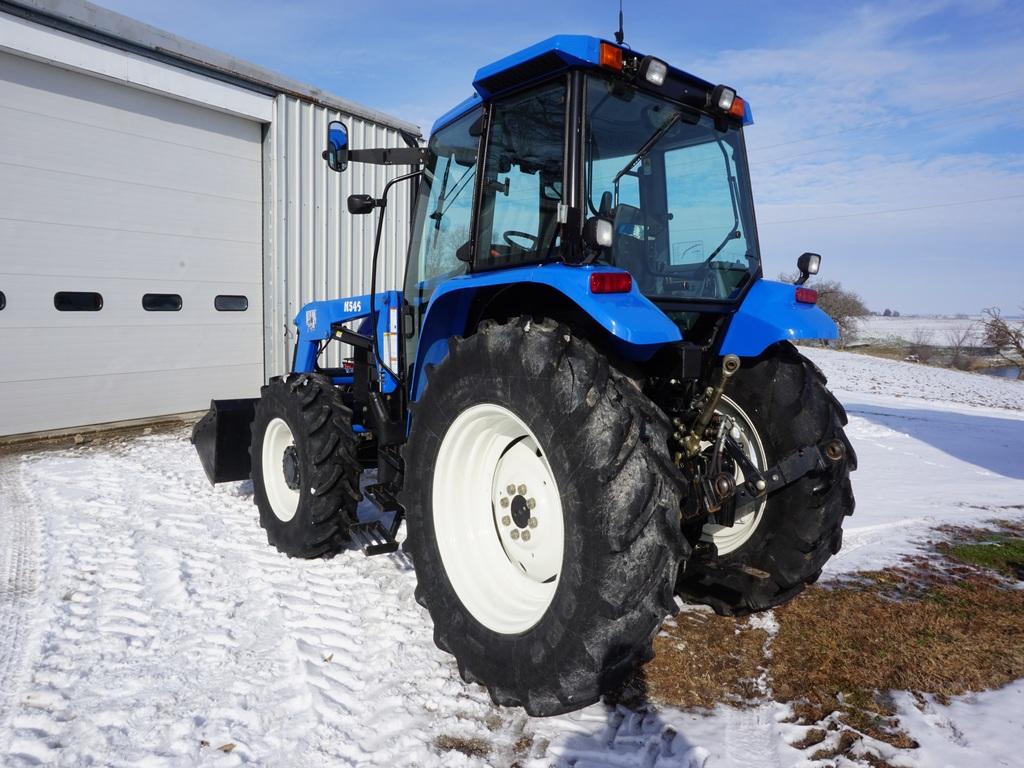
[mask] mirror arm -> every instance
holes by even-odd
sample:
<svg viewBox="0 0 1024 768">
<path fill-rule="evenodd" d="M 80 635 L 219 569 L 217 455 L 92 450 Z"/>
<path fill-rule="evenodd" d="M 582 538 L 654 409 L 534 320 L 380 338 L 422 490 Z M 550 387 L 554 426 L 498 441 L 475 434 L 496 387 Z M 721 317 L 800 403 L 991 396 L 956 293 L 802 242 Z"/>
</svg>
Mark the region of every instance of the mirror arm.
<svg viewBox="0 0 1024 768">
<path fill-rule="evenodd" d="M 425 163 L 428 151 L 426 147 L 403 147 L 399 148 L 386 148 L 349 150 L 347 154 L 348 161 L 380 165 L 419 165 Z"/>
<path fill-rule="evenodd" d="M 373 353 L 380 370 L 386 370 L 399 382 L 404 384 L 404 377 L 397 372 L 391 370 L 384 361 L 380 353 L 379 340 L 377 336 L 377 330 L 378 324 L 376 316 L 375 298 L 378 260 L 382 232 L 385 218 L 388 194 L 391 188 L 397 183 L 417 178 L 421 175 L 421 171 L 417 170 L 394 178 L 386 183 L 380 199 L 376 201 L 380 212 L 378 218 L 371 264 L 371 281 L 369 293 L 370 314 L 372 331 L 372 345 Z"/>
</svg>

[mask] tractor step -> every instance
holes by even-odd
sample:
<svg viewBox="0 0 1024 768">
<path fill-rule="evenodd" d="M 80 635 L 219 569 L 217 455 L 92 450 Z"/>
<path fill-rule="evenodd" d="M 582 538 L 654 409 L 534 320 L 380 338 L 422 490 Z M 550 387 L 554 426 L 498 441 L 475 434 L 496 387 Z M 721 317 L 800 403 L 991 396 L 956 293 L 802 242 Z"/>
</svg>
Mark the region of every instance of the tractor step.
<svg viewBox="0 0 1024 768">
<path fill-rule="evenodd" d="M 390 487 L 385 484 L 368 485 L 363 489 L 364 495 L 368 498 L 384 513 L 394 513 L 390 527 L 386 527 L 378 520 L 353 524 L 350 528 L 353 539 L 363 544 L 363 551 L 366 556 L 392 553 L 398 550 L 399 545 L 395 538 L 405 514 L 404 508 L 394 495 Z"/>
<path fill-rule="evenodd" d="M 394 539 L 389 530 L 378 520 L 370 522 L 358 523 L 351 526 L 350 531 L 354 541 L 363 544 L 362 551 L 367 556 L 392 553 L 398 550 L 399 544 Z"/>
<path fill-rule="evenodd" d="M 363 490 L 364 495 L 370 499 L 382 512 L 401 512 L 404 518 L 404 509 L 395 496 L 392 490 L 385 484 L 374 484 L 366 486 Z"/>
</svg>

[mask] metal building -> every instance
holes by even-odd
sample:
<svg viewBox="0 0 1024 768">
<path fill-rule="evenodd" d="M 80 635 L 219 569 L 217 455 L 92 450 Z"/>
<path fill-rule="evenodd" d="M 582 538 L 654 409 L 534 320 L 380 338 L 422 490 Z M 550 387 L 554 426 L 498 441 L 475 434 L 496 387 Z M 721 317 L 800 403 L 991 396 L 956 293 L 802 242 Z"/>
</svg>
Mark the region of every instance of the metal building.
<svg viewBox="0 0 1024 768">
<path fill-rule="evenodd" d="M 348 193 L 380 190 L 387 179 L 408 169 L 352 165 L 344 175 L 329 173 L 320 157 L 328 120 L 340 118 L 348 123 L 352 147 L 404 147 L 403 133 L 418 137 L 417 127 L 79 0 L 0 0 L 0 436 L 154 417 L 204 409 L 211 398 L 254 397 L 266 378 L 288 370 L 294 338 L 292 319 L 304 302 L 367 291 L 374 217 L 340 216 Z M 395 287 L 401 279 L 410 222 L 411 189 L 401 184 L 392 193 L 382 246 L 380 289 Z"/>
</svg>

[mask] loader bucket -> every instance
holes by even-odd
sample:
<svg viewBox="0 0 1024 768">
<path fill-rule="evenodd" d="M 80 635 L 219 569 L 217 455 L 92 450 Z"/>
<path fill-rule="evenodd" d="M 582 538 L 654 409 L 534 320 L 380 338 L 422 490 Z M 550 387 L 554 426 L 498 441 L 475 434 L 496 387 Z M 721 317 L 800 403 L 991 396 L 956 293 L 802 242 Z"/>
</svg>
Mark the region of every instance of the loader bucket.
<svg viewBox="0 0 1024 768">
<path fill-rule="evenodd" d="M 197 452 L 208 479 L 214 484 L 249 479 L 251 471 L 249 450 L 251 438 L 251 425 L 254 418 L 257 399 L 236 399 L 232 400 L 212 400 L 210 409 L 193 428 L 191 441 Z"/>
</svg>

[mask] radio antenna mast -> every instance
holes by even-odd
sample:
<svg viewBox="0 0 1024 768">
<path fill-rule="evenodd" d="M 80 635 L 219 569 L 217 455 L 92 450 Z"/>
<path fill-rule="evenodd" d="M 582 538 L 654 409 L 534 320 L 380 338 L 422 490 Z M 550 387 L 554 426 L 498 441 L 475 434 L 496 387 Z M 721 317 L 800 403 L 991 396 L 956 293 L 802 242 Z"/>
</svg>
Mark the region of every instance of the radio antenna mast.
<svg viewBox="0 0 1024 768">
<path fill-rule="evenodd" d="M 622 0 L 620 0 L 619 5 L 620 5 L 618 17 L 618 29 L 615 35 L 616 44 L 622 45 L 624 40 L 623 19 Z"/>
</svg>

